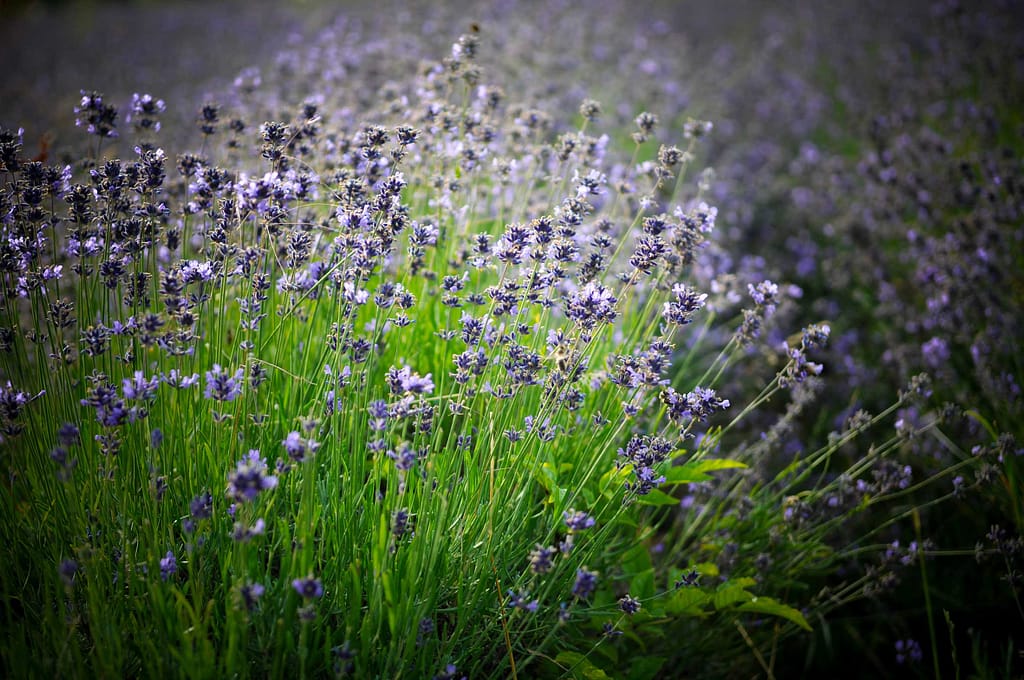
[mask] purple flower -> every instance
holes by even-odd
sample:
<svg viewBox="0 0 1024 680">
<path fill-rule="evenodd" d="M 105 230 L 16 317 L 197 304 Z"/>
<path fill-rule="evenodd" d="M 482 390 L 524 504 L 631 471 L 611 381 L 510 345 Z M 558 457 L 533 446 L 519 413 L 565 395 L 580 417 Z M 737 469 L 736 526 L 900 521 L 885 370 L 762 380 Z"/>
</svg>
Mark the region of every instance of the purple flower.
<svg viewBox="0 0 1024 680">
<path fill-rule="evenodd" d="M 393 394 L 401 394 L 405 393 L 418 394 L 428 394 L 433 392 L 435 386 L 432 380 L 432 375 L 428 374 L 424 377 L 412 372 L 408 365 L 400 369 L 393 367 L 389 369 L 386 379 Z"/>
<path fill-rule="evenodd" d="M 590 281 L 586 285 L 570 294 L 566 310 L 566 316 L 574 321 L 585 330 L 593 329 L 599 322 L 612 323 L 617 315 L 615 308 L 617 301 L 610 289 L 594 281 Z"/>
<path fill-rule="evenodd" d="M 227 402 L 233 401 L 240 395 L 244 373 L 243 369 L 239 368 L 233 376 L 229 376 L 218 364 L 214 364 L 213 369 L 205 373 L 206 379 L 206 386 L 204 392 L 204 398 Z"/>
<path fill-rule="evenodd" d="M 116 138 L 118 134 L 116 128 L 117 108 L 103 103 L 103 94 L 82 90 L 80 104 L 73 109 L 76 116 L 76 126 L 86 128 L 88 133 L 101 137 Z"/>
<path fill-rule="evenodd" d="M 160 570 L 162 579 L 165 581 L 171 576 L 177 572 L 177 565 L 175 557 L 172 551 L 168 551 L 165 557 L 160 560 Z"/>
<path fill-rule="evenodd" d="M 275 488 L 278 482 L 277 477 L 268 475 L 265 460 L 260 458 L 258 450 L 250 450 L 247 456 L 239 461 L 235 470 L 231 471 L 228 477 L 229 481 L 228 496 L 239 502 L 253 501 L 260 491 Z"/>
<path fill-rule="evenodd" d="M 665 481 L 665 476 L 657 474 L 655 469 L 658 464 L 662 463 L 675 448 L 672 442 L 659 437 L 635 434 L 629 441 L 624 449 L 618 449 L 619 460 L 615 464 L 620 469 L 627 465 L 631 466 L 636 479 L 634 482 L 625 482 L 626 493 L 638 495 L 646 495 L 654 488 Z"/>
<path fill-rule="evenodd" d="M 563 520 L 570 531 L 578 532 L 594 526 L 595 520 L 584 512 L 571 509 L 563 513 Z"/>
<path fill-rule="evenodd" d="M 293 579 L 292 585 L 296 592 L 305 599 L 319 599 L 323 594 L 323 588 L 320 580 L 310 576 L 304 579 Z"/>
<path fill-rule="evenodd" d="M 237 542 L 249 542 L 253 537 L 265 534 L 265 522 L 262 518 L 258 518 L 252 527 L 247 527 L 240 522 L 235 522 L 232 534 L 233 539 Z"/>
<path fill-rule="evenodd" d="M 411 530 L 410 521 L 410 513 L 405 509 L 400 509 L 394 512 L 392 522 L 392 533 L 395 537 L 400 538 L 407 532 Z"/>
<path fill-rule="evenodd" d="M 242 585 L 239 590 L 242 603 L 247 610 L 251 611 L 255 608 L 265 591 L 264 586 L 258 583 L 248 583 Z"/>
<path fill-rule="evenodd" d="M 572 589 L 572 594 L 578 599 L 586 599 L 593 593 L 596 588 L 598 573 L 587 569 L 585 566 L 577 570 L 575 582 Z"/>
<path fill-rule="evenodd" d="M 551 547 L 547 547 L 537 544 L 536 548 L 530 552 L 529 556 L 531 569 L 534 573 L 541 574 L 549 572 L 553 565 L 553 557 L 557 552 L 555 548 Z"/>
<path fill-rule="evenodd" d="M 728 408 L 730 404 L 729 400 L 718 398 L 714 389 L 697 386 L 693 391 L 684 394 L 680 394 L 670 387 L 661 393 L 661 400 L 668 408 L 669 418 L 674 422 L 682 424 L 685 419 L 694 422 L 703 422 L 715 412 Z"/>
<path fill-rule="evenodd" d="M 205 492 L 195 497 L 190 501 L 190 516 L 195 520 L 207 519 L 212 516 L 212 496 L 209 492 Z"/>
<path fill-rule="evenodd" d="M 909 660 L 914 663 L 921 661 L 923 657 L 922 651 L 920 645 L 916 640 L 910 639 L 899 640 L 895 643 L 896 655 L 896 659 L 897 663 L 902 665 Z"/>
<path fill-rule="evenodd" d="M 58 439 L 63 446 L 70 447 L 80 444 L 80 429 L 72 423 L 66 422 L 63 423 L 58 432 Z"/>
<path fill-rule="evenodd" d="M 667 321 L 679 325 L 685 325 L 691 322 L 694 313 L 704 307 L 707 294 L 699 293 L 686 285 L 677 283 L 673 285 L 672 291 L 673 297 L 670 301 L 664 303 L 662 314 Z"/>
<path fill-rule="evenodd" d="M 959 475 L 952 480 L 953 488 L 953 495 L 956 497 L 961 497 L 963 494 L 965 481 L 963 476 Z"/>
<path fill-rule="evenodd" d="M 638 612 L 641 608 L 641 604 L 640 600 L 633 598 L 628 594 L 619 599 L 619 605 L 621 610 L 628 615 L 632 615 Z"/>
<path fill-rule="evenodd" d="M 748 284 L 748 292 L 755 304 L 764 309 L 765 316 L 771 316 L 775 309 L 779 290 L 778 285 L 769 280 L 764 280 L 756 285 Z"/>
<path fill-rule="evenodd" d="M 78 571 L 79 567 L 76 561 L 71 559 L 65 559 L 60 564 L 58 570 L 61 579 L 65 586 L 70 587 L 73 585 L 74 578 Z"/>
<path fill-rule="evenodd" d="M 510 588 L 507 592 L 508 596 L 507 606 L 510 608 L 517 608 L 532 613 L 536 612 L 539 607 L 539 601 L 535 599 L 531 601 L 527 592 L 523 591 L 517 593 Z"/>
<path fill-rule="evenodd" d="M 375 400 L 368 405 L 367 410 L 370 416 L 369 427 L 374 431 L 382 431 L 386 429 L 389 416 L 387 402 L 383 400 Z"/>
<path fill-rule="evenodd" d="M 162 375 L 161 378 L 165 383 L 173 387 L 184 389 L 191 387 L 198 383 L 199 379 L 198 373 L 194 373 L 190 376 L 186 376 L 182 374 L 176 369 L 171 369 L 166 375 Z"/>
<path fill-rule="evenodd" d="M 433 676 L 433 680 L 459 680 L 457 677 L 458 673 L 457 666 L 450 663 L 446 665 L 445 670 Z M 460 680 L 465 680 L 465 675 L 464 677 Z"/>
<path fill-rule="evenodd" d="M 925 362 L 930 368 L 937 369 L 948 362 L 950 358 L 950 350 L 947 341 L 940 337 L 933 337 L 921 346 L 922 354 Z"/>
<path fill-rule="evenodd" d="M 299 463 L 304 462 L 319 448 L 319 444 L 311 439 L 303 439 L 298 431 L 293 431 L 288 434 L 286 438 L 282 443 L 291 459 Z"/>
<path fill-rule="evenodd" d="M 151 130 L 158 133 L 161 126 L 158 116 L 167 109 L 164 100 L 155 98 L 149 94 L 133 93 L 130 111 L 126 118 L 126 122 L 131 122 L 138 130 Z"/>
<path fill-rule="evenodd" d="M 216 268 L 213 262 L 207 261 L 185 260 L 181 265 L 181 275 L 185 284 L 196 282 L 207 282 L 212 280 L 216 274 Z"/>
</svg>

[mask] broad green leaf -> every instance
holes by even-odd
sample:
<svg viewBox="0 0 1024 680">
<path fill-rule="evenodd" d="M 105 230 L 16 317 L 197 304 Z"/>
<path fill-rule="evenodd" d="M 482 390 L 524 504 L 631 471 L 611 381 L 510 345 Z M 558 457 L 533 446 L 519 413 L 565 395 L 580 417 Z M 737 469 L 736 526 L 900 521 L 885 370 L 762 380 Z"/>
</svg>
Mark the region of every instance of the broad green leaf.
<svg viewBox="0 0 1024 680">
<path fill-rule="evenodd" d="M 562 507 L 562 502 L 568 492 L 567 489 L 559 487 L 555 487 L 549 490 L 549 496 L 547 500 L 547 503 L 553 504 L 555 508 Z"/>
<path fill-rule="evenodd" d="M 635 575 L 630 582 L 630 589 L 629 593 L 632 597 L 644 600 L 653 597 L 655 590 L 655 586 L 654 573 L 653 569 L 648 569 Z"/>
<path fill-rule="evenodd" d="M 539 471 L 541 473 L 537 475 L 537 480 L 549 491 L 557 484 L 557 473 L 553 465 L 546 462 L 541 465 Z"/>
<path fill-rule="evenodd" d="M 751 601 L 755 596 L 744 588 L 743 584 L 729 584 L 715 593 L 713 599 L 714 607 L 718 610 L 729 608 L 737 604 Z"/>
<path fill-rule="evenodd" d="M 693 568 L 702 576 L 712 578 L 718 577 L 720 572 L 717 564 L 711 562 L 697 563 Z"/>
<path fill-rule="evenodd" d="M 638 573 L 652 568 L 652 563 L 649 548 L 643 543 L 636 543 L 622 553 L 619 561 L 623 570 L 628 574 Z"/>
<path fill-rule="evenodd" d="M 791 621 L 807 631 L 812 630 L 802 613 L 797 609 L 781 603 L 770 597 L 754 597 L 753 599 L 738 606 L 737 609 L 741 611 L 765 614 L 779 617 Z"/>
<path fill-rule="evenodd" d="M 584 680 L 611 680 L 609 676 L 602 670 L 589 661 L 582 653 L 565 651 L 558 654 L 556 658 L 556 662 L 562 665 L 571 672 L 574 678 L 578 678 Z"/>
<path fill-rule="evenodd" d="M 741 577 L 730 580 L 720 586 L 719 590 L 723 590 L 734 587 L 744 588 L 745 589 L 754 586 L 757 582 L 754 578 L 748 577 Z"/>
<path fill-rule="evenodd" d="M 665 480 L 664 485 L 673 485 L 695 483 L 710 481 L 712 477 L 695 469 L 692 463 L 672 467 L 664 471 Z"/>
<path fill-rule="evenodd" d="M 673 615 L 703 616 L 706 615 L 705 607 L 710 601 L 710 596 L 706 593 L 696 588 L 683 588 L 675 592 L 667 602 L 664 607 L 666 614 Z"/>
<path fill-rule="evenodd" d="M 660 672 L 666 660 L 664 657 L 659 657 L 639 656 L 630 661 L 630 670 L 626 680 L 652 680 L 665 676 Z"/>
<path fill-rule="evenodd" d="M 727 459 L 702 459 L 693 463 L 697 471 L 702 472 L 706 472 L 727 469 L 744 469 L 749 466 L 739 461 Z"/>
<path fill-rule="evenodd" d="M 603 495 L 610 496 L 616 492 L 623 488 L 623 484 L 629 473 L 625 468 L 619 469 L 613 467 L 601 476 L 599 483 L 599 489 Z"/>
<path fill-rule="evenodd" d="M 713 471 L 728 469 L 747 468 L 745 464 L 739 461 L 723 459 L 704 459 L 704 460 L 688 462 L 682 465 L 673 466 L 665 470 L 666 484 L 675 484 L 696 483 L 712 480 L 711 476 L 705 473 Z"/>
</svg>

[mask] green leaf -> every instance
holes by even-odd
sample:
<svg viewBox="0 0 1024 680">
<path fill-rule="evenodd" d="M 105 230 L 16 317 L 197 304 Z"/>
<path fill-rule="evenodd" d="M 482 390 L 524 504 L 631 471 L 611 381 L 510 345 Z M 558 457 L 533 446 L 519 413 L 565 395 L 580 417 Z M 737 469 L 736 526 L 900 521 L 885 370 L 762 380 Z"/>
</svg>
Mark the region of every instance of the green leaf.
<svg viewBox="0 0 1024 680">
<path fill-rule="evenodd" d="M 625 468 L 619 469 L 613 467 L 601 476 L 599 483 L 599 491 L 606 497 L 610 499 L 623 488 L 623 484 L 629 473 Z"/>
<path fill-rule="evenodd" d="M 650 552 L 647 546 L 643 543 L 636 543 L 623 552 L 619 560 L 620 564 L 627 574 L 640 572 L 652 568 L 652 562 Z"/>
<path fill-rule="evenodd" d="M 558 654 L 556 658 L 556 662 L 566 667 L 567 671 L 572 673 L 572 677 L 584 680 L 611 680 L 611 678 L 602 670 L 589 661 L 583 654 L 576 652 L 565 651 Z"/>
<path fill-rule="evenodd" d="M 626 680 L 653 680 L 658 677 L 664 677 L 661 670 L 666 660 L 664 657 L 659 657 L 639 656 L 630 661 L 630 670 Z"/>
<path fill-rule="evenodd" d="M 740 605 L 737 609 L 740 611 L 765 614 L 779 617 L 791 621 L 807 631 L 811 631 L 812 629 L 801 612 L 794 608 L 779 602 L 773 598 L 769 597 L 754 597 L 753 599 Z"/>
<path fill-rule="evenodd" d="M 655 593 L 655 582 L 653 569 L 648 569 L 635 575 L 630 582 L 630 596 L 643 600 L 653 597 Z"/>
<path fill-rule="evenodd" d="M 712 480 L 711 476 L 705 473 L 727 469 L 747 468 L 745 464 L 739 461 L 723 459 L 703 459 L 668 468 L 664 473 L 666 480 L 665 484 L 676 484 L 697 483 Z"/>
<path fill-rule="evenodd" d="M 643 505 L 659 506 L 674 505 L 678 504 L 679 500 L 657 489 L 652 489 L 649 493 L 638 497 L 637 502 Z"/>
<path fill-rule="evenodd" d="M 664 610 L 668 615 L 702 616 L 706 615 L 705 606 L 710 602 L 710 596 L 706 593 L 696 588 L 685 588 L 676 591 L 665 605 Z"/>
<path fill-rule="evenodd" d="M 756 598 L 753 594 L 747 591 L 743 585 L 738 583 L 735 584 L 731 583 L 717 591 L 714 595 L 713 601 L 714 607 L 718 610 L 729 608 L 736 604 L 741 603 L 748 602 Z"/>
<path fill-rule="evenodd" d="M 714 578 L 718 577 L 720 572 L 717 564 L 710 562 L 705 562 L 694 565 L 694 569 L 703 577 Z"/>
<path fill-rule="evenodd" d="M 740 461 L 727 459 L 703 459 L 692 463 L 697 471 L 702 472 L 706 472 L 727 469 L 746 469 L 748 466 Z"/>
<path fill-rule="evenodd" d="M 663 484 L 668 485 L 673 485 L 695 483 L 710 481 L 712 477 L 695 469 L 694 464 L 685 464 L 667 469 L 664 473 L 666 480 Z"/>
</svg>

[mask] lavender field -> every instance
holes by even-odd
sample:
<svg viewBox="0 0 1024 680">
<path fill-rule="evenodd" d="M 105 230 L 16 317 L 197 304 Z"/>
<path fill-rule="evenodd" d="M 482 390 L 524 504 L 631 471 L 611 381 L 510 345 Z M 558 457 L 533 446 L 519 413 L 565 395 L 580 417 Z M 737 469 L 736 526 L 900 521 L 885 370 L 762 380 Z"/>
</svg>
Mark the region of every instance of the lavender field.
<svg viewBox="0 0 1024 680">
<path fill-rule="evenodd" d="M 0 3 L 0 335 L 0 673 L 3 677 L 306 678 L 1024 678 L 1024 352 L 1024 7 L 1014 2 L 634 2 L 352 3 L 259 1 L 244 3 Z"/>
</svg>

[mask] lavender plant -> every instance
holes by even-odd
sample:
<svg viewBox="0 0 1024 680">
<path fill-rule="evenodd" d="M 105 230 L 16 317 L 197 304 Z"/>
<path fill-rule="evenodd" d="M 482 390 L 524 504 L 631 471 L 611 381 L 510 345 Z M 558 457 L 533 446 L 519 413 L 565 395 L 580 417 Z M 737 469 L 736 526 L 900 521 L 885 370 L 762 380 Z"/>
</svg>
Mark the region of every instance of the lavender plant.
<svg viewBox="0 0 1024 680">
<path fill-rule="evenodd" d="M 0 354 L 4 487 L 3 660 L 8 674 L 72 675 L 273 675 L 447 677 L 653 677 L 775 672 L 777 645 L 827 625 L 834 611 L 877 593 L 938 549 L 919 534 L 914 542 L 893 540 L 891 526 L 963 496 L 966 475 L 995 475 L 1015 446 L 1008 439 L 920 472 L 906 460 L 928 437 L 957 452 L 955 411 L 923 408 L 935 387 L 923 376 L 890 384 L 889 403 L 814 432 L 816 446 L 784 446 L 829 384 L 826 346 L 835 321 L 796 325 L 802 291 L 747 263 L 733 267 L 719 233 L 715 172 L 700 168 L 702 144 L 717 128 L 682 112 L 680 87 L 630 83 L 630 69 L 660 76 L 662 65 L 624 47 L 621 70 L 589 88 L 544 86 L 554 60 L 608 62 L 571 13 L 552 9 L 549 17 L 566 38 L 558 58 L 535 49 L 522 23 L 484 23 L 445 48 L 415 42 L 400 54 L 343 20 L 303 47 L 282 51 L 273 70 L 243 72 L 225 92 L 196 106 L 190 135 L 162 123 L 173 102 L 145 92 L 131 97 L 129 122 L 111 97 L 83 90 L 74 113 L 89 150 L 68 166 L 27 160 L 22 130 L 0 131 L 3 303 Z M 989 552 L 1018 560 L 1013 535 L 993 528 Z M 593 27 L 618 47 L 624 7 Z M 900 638 L 897 662 L 921 659 L 918 641 Z M 647 30 L 666 40 L 671 28 L 660 22 Z"/>
</svg>

